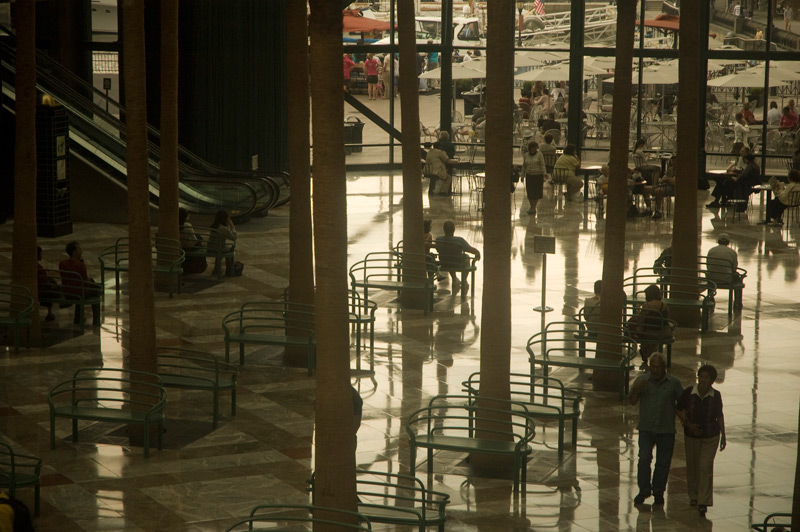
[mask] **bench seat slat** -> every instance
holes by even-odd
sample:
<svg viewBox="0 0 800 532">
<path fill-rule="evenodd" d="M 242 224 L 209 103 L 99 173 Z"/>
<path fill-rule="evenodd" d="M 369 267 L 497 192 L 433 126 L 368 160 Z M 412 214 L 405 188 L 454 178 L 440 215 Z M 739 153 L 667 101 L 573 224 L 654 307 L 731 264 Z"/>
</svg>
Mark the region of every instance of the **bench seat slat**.
<svg viewBox="0 0 800 532">
<path fill-rule="evenodd" d="M 483 452 L 495 454 L 514 454 L 516 449 L 516 442 L 453 436 L 423 434 L 417 436 L 416 443 L 418 447 L 432 448 L 446 450 L 469 452 Z M 523 452 L 527 453 L 532 451 L 531 446 L 526 446 Z"/>
</svg>

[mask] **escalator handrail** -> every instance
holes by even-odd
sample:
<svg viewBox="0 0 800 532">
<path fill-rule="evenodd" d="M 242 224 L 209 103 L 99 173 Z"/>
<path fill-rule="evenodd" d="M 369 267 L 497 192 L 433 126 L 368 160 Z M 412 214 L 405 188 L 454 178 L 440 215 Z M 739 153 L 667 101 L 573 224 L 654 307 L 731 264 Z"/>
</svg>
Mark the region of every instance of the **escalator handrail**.
<svg viewBox="0 0 800 532">
<path fill-rule="evenodd" d="M 58 76 L 64 77 L 84 90 L 89 91 L 95 96 L 112 104 L 119 109 L 120 113 L 124 113 L 124 107 L 55 61 L 37 50 L 37 74 L 54 84 L 70 98 L 74 98 L 90 108 L 93 114 L 100 117 L 122 133 L 126 132 L 125 127 L 121 120 L 105 111 L 102 106 L 90 101 L 67 84 L 61 81 Z M 267 211 L 278 204 L 285 204 L 288 200 L 288 196 L 281 201 L 280 194 L 280 184 L 276 182 L 276 176 L 288 186 L 288 172 L 274 172 L 227 170 L 210 164 L 179 144 L 179 155 L 190 160 L 190 164 L 179 160 L 179 169 L 185 178 L 195 175 L 198 170 L 209 175 L 225 175 L 235 179 L 258 180 L 266 182 L 267 189 L 273 191 L 268 201 L 256 210 Z M 150 165 L 158 169 L 156 161 L 160 161 L 159 144 L 148 139 L 148 149 L 151 155 Z M 0 40 L 0 48 L 10 57 L 16 58 L 16 51 L 6 43 Z M 148 124 L 148 133 L 160 141 L 160 132 Z M 41 63 L 59 72 L 59 76 L 50 74 Z M 1 30 L 15 38 L 14 32 L 0 25 Z M 45 92 L 49 92 L 46 87 L 40 87 Z M 58 100 L 65 100 L 63 94 Z M 9 68 L 14 69 L 13 65 L 9 64 Z"/>
</svg>

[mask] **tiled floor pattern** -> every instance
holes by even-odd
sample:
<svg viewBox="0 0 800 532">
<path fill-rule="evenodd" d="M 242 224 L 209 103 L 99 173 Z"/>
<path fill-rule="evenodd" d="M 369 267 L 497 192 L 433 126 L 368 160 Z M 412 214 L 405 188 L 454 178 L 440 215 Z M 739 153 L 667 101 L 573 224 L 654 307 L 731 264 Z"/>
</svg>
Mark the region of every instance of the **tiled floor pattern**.
<svg viewBox="0 0 800 532">
<path fill-rule="evenodd" d="M 577 441 L 559 461 L 554 426 L 540 426 L 523 496 L 515 500 L 509 480 L 474 476 L 460 454 L 443 453 L 435 459 L 434 487 L 451 495 L 447 531 L 559 530 L 563 531 L 674 530 L 742 531 L 771 512 L 791 509 L 800 393 L 798 257 L 798 228 L 757 227 L 758 204 L 735 224 L 701 208 L 707 193 L 698 193 L 703 252 L 713 245 L 719 232 L 728 232 L 747 274 L 743 313 L 731 319 L 717 310 L 708 334 L 681 327 L 673 352 L 673 372 L 687 385 L 702 362 L 714 363 L 721 373 L 717 384 L 724 397 L 729 446 L 716 459 L 715 503 L 704 520 L 689 506 L 685 487 L 682 436 L 678 436 L 665 507 L 634 507 L 637 409 L 619 401 L 615 393 L 594 391 L 588 376 L 563 368 L 556 375 L 585 392 Z M 46 391 L 83 365 L 122 365 L 127 336 L 127 282 L 119 301 L 107 283 L 102 328 L 82 334 L 71 328 L 71 309 L 57 310 L 57 321 L 45 324 L 46 347 L 0 352 L 0 438 L 44 460 L 41 531 L 221 531 L 258 503 L 302 503 L 309 500 L 304 487 L 313 467 L 313 380 L 301 369 L 279 367 L 275 350 L 250 348 L 241 376 L 237 417 L 230 417 L 229 398 L 222 396 L 220 428 L 212 431 L 208 394 L 170 390 L 165 449 L 144 460 L 140 447 L 129 447 L 119 426 L 81 424 L 81 442 L 71 443 L 68 422 L 57 422 L 57 449 L 50 450 Z M 446 282 L 439 285 L 433 314 L 398 309 L 390 294 L 379 294 L 374 378 L 353 379 L 365 402 L 364 421 L 358 435 L 357 464 L 364 469 L 408 471 L 408 446 L 402 419 L 436 393 L 459 393 L 462 381 L 479 367 L 479 340 L 482 326 L 480 269 L 475 299 L 453 297 Z M 548 257 L 545 295 L 554 320 L 575 313 L 601 273 L 605 224 L 590 201 L 554 206 L 548 186 L 537 218 L 529 217 L 521 188 L 515 195 L 512 252 L 512 366 L 519 371 L 527 370 L 526 339 L 539 330 L 540 317 L 530 309 L 541 303 L 543 257 L 533 252 L 532 237 L 541 234 L 557 236 L 556 255 Z M 156 295 L 157 333 L 160 342 L 223 353 L 221 318 L 244 301 L 280 297 L 288 281 L 288 207 L 240 226 L 240 258 L 246 265 L 243 277 L 216 282 L 210 275 L 187 277 L 183 293 L 170 300 L 163 292 Z M 351 264 L 370 251 L 385 249 L 402 238 L 402 185 L 400 176 L 353 174 L 348 178 L 349 258 Z M 463 196 L 425 198 L 425 211 L 439 235 L 443 220 L 455 219 L 459 233 L 478 247 L 483 246 L 482 215 L 475 210 L 475 197 Z M 91 272 L 99 278 L 96 253 L 126 232 L 124 226 L 78 223 L 72 236 L 42 240 L 45 266 L 55 267 L 68 240 L 80 240 Z M 627 269 L 650 264 L 671 239 L 672 219 L 637 219 L 627 223 Z M 0 226 L 0 270 L 6 279 L 10 271 L 12 222 Z M 22 499 L 32 504 L 32 490 L 21 490 Z M 417 476 L 425 478 L 425 464 L 418 463 Z M 720 310 L 726 307 L 725 295 L 718 297 Z"/>
</svg>

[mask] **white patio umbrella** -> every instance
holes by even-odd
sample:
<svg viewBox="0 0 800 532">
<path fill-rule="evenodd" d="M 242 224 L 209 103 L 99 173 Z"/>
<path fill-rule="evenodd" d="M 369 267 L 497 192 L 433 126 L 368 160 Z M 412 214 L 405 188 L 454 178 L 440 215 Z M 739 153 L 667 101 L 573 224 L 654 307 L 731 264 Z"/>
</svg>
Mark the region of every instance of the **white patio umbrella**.
<svg viewBox="0 0 800 532">
<path fill-rule="evenodd" d="M 756 88 L 764 86 L 764 77 L 763 73 L 752 73 L 748 74 L 744 72 L 740 72 L 711 79 L 707 83 L 708 86 L 713 87 L 741 88 Z M 787 83 L 770 75 L 769 87 L 777 87 L 786 86 Z"/>
<path fill-rule="evenodd" d="M 452 80 L 467 79 L 483 79 L 486 77 L 485 66 L 485 62 L 473 61 L 469 61 L 471 62 L 454 64 L 452 68 Z M 423 72 L 419 77 L 421 79 L 432 79 L 441 80 L 441 68 Z M 480 66 L 471 66 L 475 63 L 483 63 L 484 66 L 483 71 Z"/>
<path fill-rule="evenodd" d="M 665 66 L 667 67 L 648 67 L 643 70 L 643 76 L 642 81 L 643 85 L 665 85 L 678 83 L 678 72 L 677 67 Z M 634 85 L 638 84 L 639 78 L 638 70 L 632 71 L 632 82 Z M 609 83 L 613 83 L 615 78 L 607 78 L 604 82 Z"/>
<path fill-rule="evenodd" d="M 793 81 L 800 80 L 800 73 L 793 69 L 797 67 L 797 62 L 793 61 L 792 62 L 770 63 L 770 79 L 774 78 L 783 81 Z M 761 76 L 763 78 L 765 71 L 765 64 L 763 63 L 756 66 L 740 71 L 739 73 L 748 75 L 752 74 Z"/>
<path fill-rule="evenodd" d="M 570 70 L 568 62 L 563 62 L 556 65 L 549 66 L 524 72 L 515 76 L 515 80 L 528 81 L 565 81 L 569 80 L 569 72 Z M 606 72 L 605 70 L 597 67 L 588 66 L 584 68 L 583 77 L 586 79 L 597 74 Z"/>
<path fill-rule="evenodd" d="M 524 52 L 518 51 L 515 52 L 514 67 L 532 67 L 545 65 L 542 59 L 533 57 L 529 52 Z"/>
<path fill-rule="evenodd" d="M 584 60 L 584 66 L 589 66 L 599 68 L 606 70 L 614 69 L 616 65 L 616 59 L 613 57 L 589 57 Z"/>
</svg>

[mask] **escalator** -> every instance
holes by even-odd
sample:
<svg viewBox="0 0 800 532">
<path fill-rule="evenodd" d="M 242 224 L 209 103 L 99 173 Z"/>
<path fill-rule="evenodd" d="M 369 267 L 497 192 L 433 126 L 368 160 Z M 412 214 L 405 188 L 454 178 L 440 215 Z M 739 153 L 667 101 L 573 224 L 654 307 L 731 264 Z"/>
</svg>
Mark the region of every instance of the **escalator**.
<svg viewBox="0 0 800 532">
<path fill-rule="evenodd" d="M 67 110 L 69 118 L 69 140 L 70 154 L 121 188 L 125 189 L 127 180 L 125 133 L 125 125 L 119 118 L 126 112 L 121 105 L 37 50 L 37 89 L 53 98 Z M 268 214 L 269 210 L 289 202 L 289 177 L 285 172 L 242 171 L 221 169 L 203 160 L 180 145 L 178 155 L 180 205 L 193 213 L 212 214 L 221 209 L 227 210 L 237 222 Z M 0 25 L 0 60 L 2 64 L 2 105 L 13 113 L 15 106 L 15 71 L 16 47 L 13 33 Z M 148 126 L 148 166 L 151 205 L 157 208 L 159 197 L 160 136 L 158 130 Z"/>
</svg>

